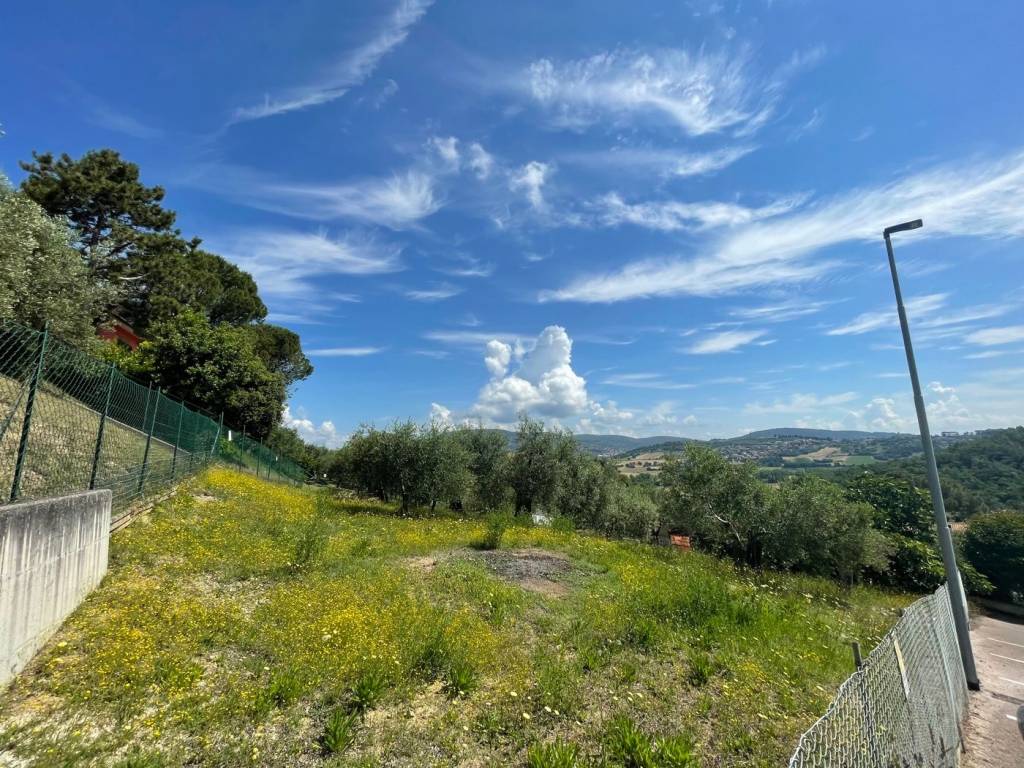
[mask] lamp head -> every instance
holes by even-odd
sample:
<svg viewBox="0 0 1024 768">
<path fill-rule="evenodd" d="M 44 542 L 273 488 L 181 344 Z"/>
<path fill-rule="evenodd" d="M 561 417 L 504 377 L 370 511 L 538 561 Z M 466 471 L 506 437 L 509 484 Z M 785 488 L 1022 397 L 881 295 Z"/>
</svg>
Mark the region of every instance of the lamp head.
<svg viewBox="0 0 1024 768">
<path fill-rule="evenodd" d="M 889 237 L 891 234 L 916 229 L 923 226 L 923 222 L 920 218 L 915 220 L 888 227 L 883 230 L 884 237 Z"/>
</svg>

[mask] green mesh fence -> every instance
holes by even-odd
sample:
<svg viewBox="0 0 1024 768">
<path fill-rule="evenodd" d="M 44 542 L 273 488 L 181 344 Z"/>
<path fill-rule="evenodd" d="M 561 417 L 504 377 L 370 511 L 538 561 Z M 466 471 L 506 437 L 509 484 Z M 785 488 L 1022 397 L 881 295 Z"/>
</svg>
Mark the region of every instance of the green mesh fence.
<svg viewBox="0 0 1024 768">
<path fill-rule="evenodd" d="M 218 458 L 270 480 L 302 482 L 305 475 L 300 467 L 256 442 L 219 424 L 213 419 L 126 376 L 109 363 L 96 359 L 48 334 L 6 320 L 0 321 L 0 502 L 31 499 L 96 488 L 112 489 L 115 519 L 136 501 L 161 490 Z"/>
</svg>

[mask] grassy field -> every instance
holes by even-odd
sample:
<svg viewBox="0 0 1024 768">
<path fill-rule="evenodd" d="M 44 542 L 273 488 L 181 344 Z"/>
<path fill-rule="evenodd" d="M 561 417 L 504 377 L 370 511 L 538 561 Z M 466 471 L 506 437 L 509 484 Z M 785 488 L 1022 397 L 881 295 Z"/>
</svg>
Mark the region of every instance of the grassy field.
<svg viewBox="0 0 1024 768">
<path fill-rule="evenodd" d="M 0 699 L 0 765 L 241 766 L 661 766 L 779 766 L 788 758 L 800 733 L 824 712 L 838 684 L 852 671 L 850 640 L 872 647 L 910 598 L 781 574 L 745 572 L 709 557 L 541 528 L 512 527 L 497 550 L 480 550 L 484 524 L 450 519 L 404 519 L 382 504 L 331 499 L 216 467 L 191 481 L 191 487 L 113 537 L 111 573 Z"/>
</svg>

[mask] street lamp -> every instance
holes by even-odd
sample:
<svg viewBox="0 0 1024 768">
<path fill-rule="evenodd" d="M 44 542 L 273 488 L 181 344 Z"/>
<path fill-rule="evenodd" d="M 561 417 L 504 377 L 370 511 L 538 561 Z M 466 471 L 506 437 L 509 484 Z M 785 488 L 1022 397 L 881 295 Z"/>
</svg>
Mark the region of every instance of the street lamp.
<svg viewBox="0 0 1024 768">
<path fill-rule="evenodd" d="M 980 690 L 969 633 L 968 617 L 954 548 L 946 514 L 932 442 L 905 310 L 896 267 L 891 239 L 891 234 L 920 228 L 924 222 L 918 219 L 886 228 L 883 231 L 895 294 L 920 431 L 939 542 L 947 580 L 947 589 L 967 685 L 972 690 Z"/>
</svg>

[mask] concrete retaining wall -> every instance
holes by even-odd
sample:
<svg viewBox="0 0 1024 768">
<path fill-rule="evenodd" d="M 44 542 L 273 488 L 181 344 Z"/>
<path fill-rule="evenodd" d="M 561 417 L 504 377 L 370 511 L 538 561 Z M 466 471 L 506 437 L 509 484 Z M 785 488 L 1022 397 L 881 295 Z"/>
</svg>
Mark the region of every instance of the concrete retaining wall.
<svg viewBox="0 0 1024 768">
<path fill-rule="evenodd" d="M 9 682 L 31 659 L 33 655 L 100 581 L 107 571 L 112 498 L 110 490 L 100 490 L 0 507 L 0 688 Z"/>
</svg>

